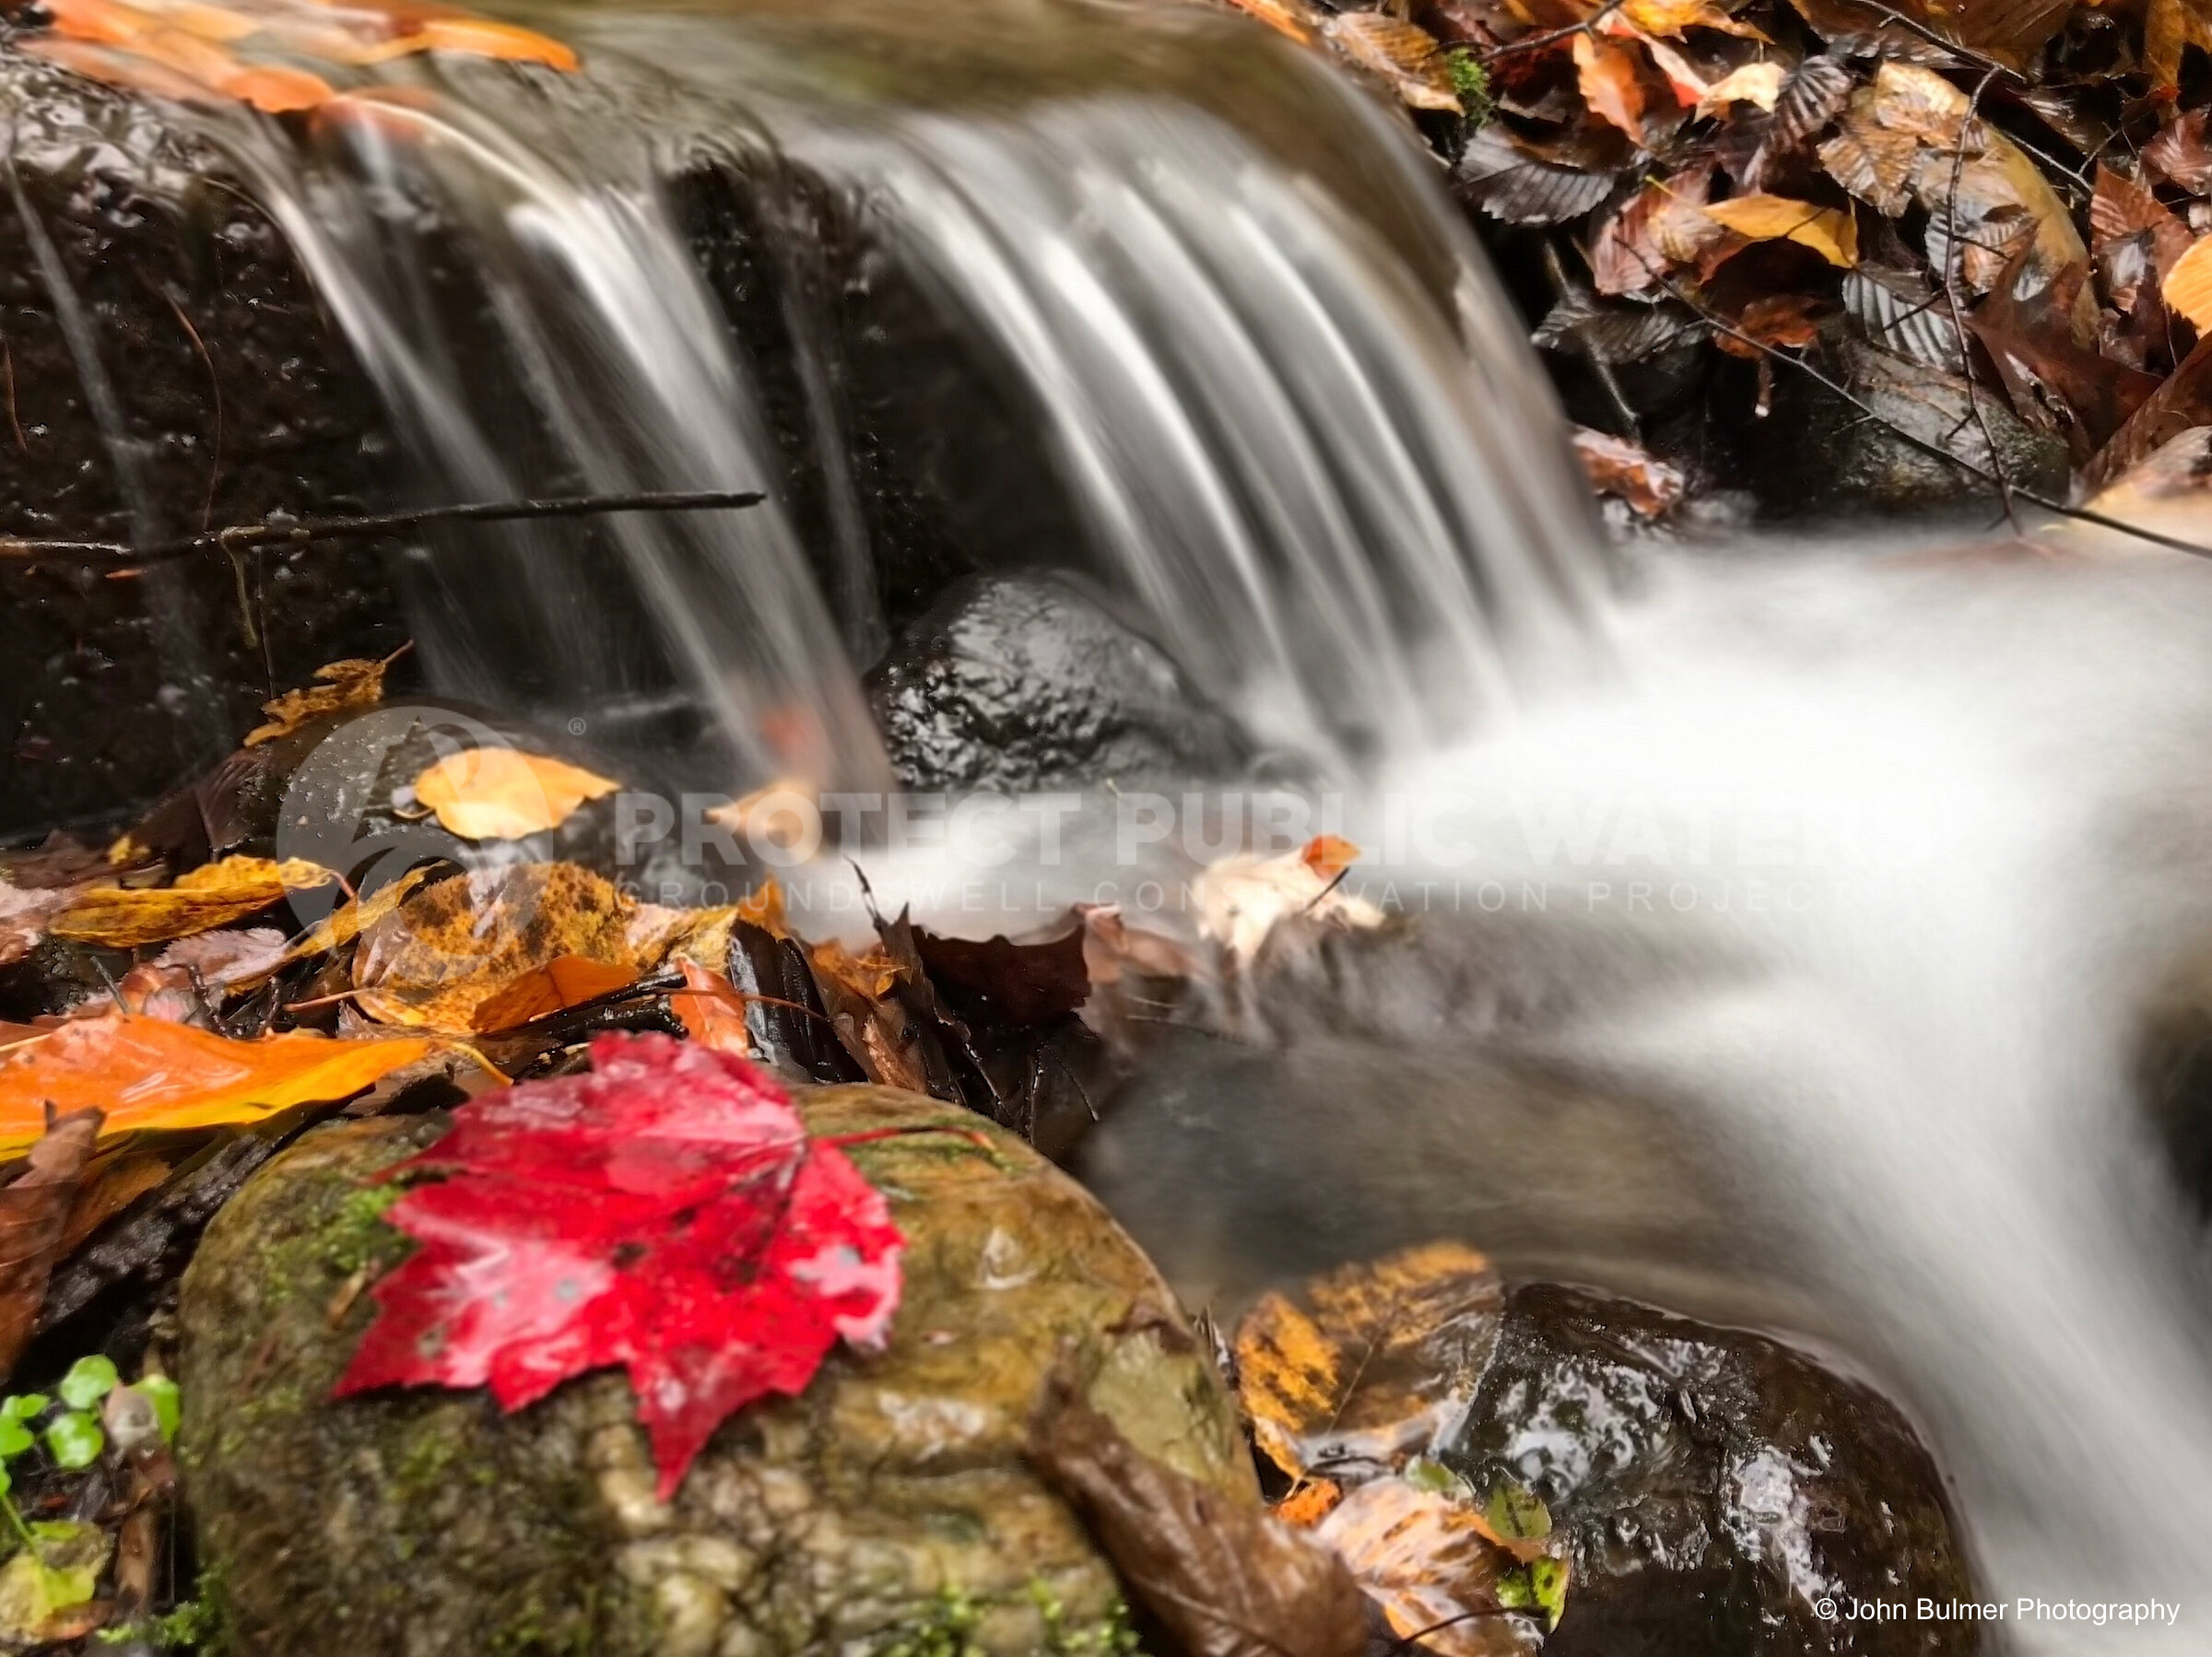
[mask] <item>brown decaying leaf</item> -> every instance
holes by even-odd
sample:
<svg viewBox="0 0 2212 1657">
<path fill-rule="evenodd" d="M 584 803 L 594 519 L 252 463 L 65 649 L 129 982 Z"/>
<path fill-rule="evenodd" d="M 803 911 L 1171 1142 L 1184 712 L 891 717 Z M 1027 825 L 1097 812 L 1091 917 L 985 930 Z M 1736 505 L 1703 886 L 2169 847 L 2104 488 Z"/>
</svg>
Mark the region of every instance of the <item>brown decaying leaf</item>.
<svg viewBox="0 0 2212 1657">
<path fill-rule="evenodd" d="M 1864 114 L 1855 105 L 1843 131 L 1821 144 L 1816 152 L 1826 172 L 1849 193 L 1867 202 L 1886 217 L 1897 217 L 1912 205 L 1911 183 L 1921 146 L 1912 134 L 1886 127 Z"/>
<path fill-rule="evenodd" d="M 2100 161 L 2096 168 L 2094 190 L 2088 209 L 2093 249 L 2136 232 L 2178 223 L 2171 210 L 2161 204 L 2145 182 Z"/>
<path fill-rule="evenodd" d="M 1407 107 L 1454 113 L 1464 113 L 1451 74 L 1448 60 L 1439 41 L 1422 28 L 1382 12 L 1348 11 L 1331 17 L 1323 27 L 1327 40 L 1349 59 L 1383 78 Z"/>
<path fill-rule="evenodd" d="M 89 1108 L 51 1117 L 29 1155 L 27 1167 L 0 1194 L 0 1380 L 9 1374 L 35 1332 L 47 1285 L 82 1172 L 91 1156 L 103 1118 L 100 1110 Z"/>
<path fill-rule="evenodd" d="M 1547 1633 L 1541 1617 L 1512 1614 L 1500 1604 L 1500 1581 L 1515 1564 L 1472 1510 L 1443 1496 L 1424 1491 L 1398 1479 L 1379 1479 L 1354 1489 L 1316 1526 L 1315 1534 L 1335 1548 L 1398 1635 L 1441 1657 L 1524 1657 L 1540 1650 Z"/>
<path fill-rule="evenodd" d="M 2080 474 L 2080 486 L 2090 494 L 2106 488 L 2183 433 L 2200 426 L 2212 425 L 2212 339 L 2202 339 L 2176 369 L 2134 413 Z"/>
<path fill-rule="evenodd" d="M 1633 141 L 1642 144 L 1645 99 L 1634 55 L 1624 47 L 1585 32 L 1573 37 L 1572 54 L 1578 72 L 1578 85 L 1590 112 L 1622 131 Z"/>
<path fill-rule="evenodd" d="M 1272 1292 L 1256 1305 L 1239 1329 L 1236 1341 L 1240 1392 L 1260 1448 L 1287 1472 L 1299 1476 L 1346 1470 L 1367 1475 L 1392 1470 L 1456 1429 L 1498 1335 L 1503 1302 L 1501 1285 L 1483 1255 L 1457 1243 L 1439 1242 L 1337 1271 L 1307 1283 L 1294 1296 Z"/>
<path fill-rule="evenodd" d="M 1128 924 L 1117 905 L 1078 904 L 1075 910 L 1084 927 L 1084 959 L 1087 975 L 1092 986 L 1116 986 L 1125 975 L 1146 978 L 1176 979 L 1194 977 L 1200 970 L 1199 958 L 1182 943 L 1163 934 Z"/>
<path fill-rule="evenodd" d="M 1061 926 L 1043 938 L 1016 941 L 1000 934 L 980 941 L 940 935 L 917 928 L 916 944 L 928 977 L 956 1013 L 971 1020 L 1025 1025 L 1042 1024 L 1077 1010 L 1088 997 L 1091 985 L 1085 960 L 1087 929 L 1079 923 Z"/>
<path fill-rule="evenodd" d="M 1362 1592 L 1341 1560 L 1304 1534 L 1146 1456 L 1132 1445 L 1111 1418 L 1087 1403 L 1073 1366 L 1065 1359 L 1050 1372 L 1030 1429 L 1028 1454 L 1042 1476 L 1083 1518 L 1133 1598 L 1154 1615 L 1186 1657 L 1360 1657 L 1366 1647 L 1366 1609 Z"/>
<path fill-rule="evenodd" d="M 57 1262 L 70 1256 L 99 1229 L 137 1200 L 165 1183 L 173 1168 L 169 1160 L 150 1153 L 123 1148 L 100 1154 L 85 1169 L 54 1252 Z"/>
<path fill-rule="evenodd" d="M 1847 269 L 1857 263 L 1856 226 L 1849 212 L 1772 194 L 1752 194 L 1709 205 L 1703 210 L 1719 224 L 1751 241 L 1785 240 L 1807 247 L 1831 264 Z"/>
<path fill-rule="evenodd" d="M 1707 163 L 1689 167 L 1667 179 L 1653 179 L 1602 225 L 1592 243 L 1590 256 L 1594 286 L 1601 294 L 1622 295 L 1640 292 L 1655 285 L 1675 267 L 1694 264 L 1728 232 L 1703 210 L 1711 187 L 1712 167 Z"/>
<path fill-rule="evenodd" d="M 1619 437 L 1577 427 L 1572 438 L 1576 452 L 1594 488 L 1603 493 L 1616 494 L 1644 517 L 1659 517 L 1678 502 L 1685 490 L 1685 479 L 1679 470 L 1656 459 L 1639 445 Z"/>
<path fill-rule="evenodd" d="M 286 934 L 274 927 L 211 931 L 171 943 L 155 960 L 156 967 L 185 969 L 207 988 L 220 989 L 264 979 L 277 970 L 287 958 Z"/>
<path fill-rule="evenodd" d="M 230 856 L 182 876 L 172 887 L 150 888 L 103 887 L 82 891 L 49 929 L 57 935 L 108 947 L 124 948 L 169 941 L 216 929 L 275 905 L 289 891 L 323 887 L 335 878 L 329 871 L 298 859 L 277 862 L 258 857 Z"/>
<path fill-rule="evenodd" d="M 1901 0 L 1895 9 L 1925 24 L 1948 38 L 2014 68 L 2025 68 L 2064 26 L 2075 0 Z"/>
<path fill-rule="evenodd" d="M 2076 340 L 2072 321 L 2076 299 L 2086 283 L 2086 265 L 2077 264 L 2058 273 L 2047 285 L 2033 286 L 2027 275 L 2032 252 L 2024 248 L 1987 299 L 1971 313 L 1967 324 L 1991 356 L 2016 412 L 2033 424 L 2063 428 L 2077 462 L 2087 461 L 2157 389 L 2158 379 L 2106 358 Z M 2053 398 L 2064 407 L 2054 411 L 2049 405 Z"/>
<path fill-rule="evenodd" d="M 355 1006 L 366 1017 L 381 1023 L 465 1032 L 475 1031 L 478 1005 L 561 957 L 577 958 L 634 975 L 647 964 L 637 959 L 629 932 L 636 904 L 602 877 L 573 864 L 514 865 L 449 877 L 418 890 L 364 931 L 354 964 Z"/>
<path fill-rule="evenodd" d="M 879 945 L 856 957 L 840 941 L 833 939 L 813 945 L 807 955 L 813 977 L 839 1041 L 872 1083 L 925 1093 L 931 1091 L 928 1066 L 919 1048 L 920 1031 L 912 1028 L 907 1009 L 893 993 L 901 980 L 901 970 Z"/>
<path fill-rule="evenodd" d="M 2179 187 L 2200 195 L 2212 189 L 2212 142 L 2207 141 L 2207 123 L 2212 121 L 2212 112 L 2198 109 L 2183 114 L 2144 145 L 2141 158 Z"/>
<path fill-rule="evenodd" d="M 399 652 L 381 660 L 347 659 L 318 667 L 313 677 L 324 683 L 288 691 L 262 705 L 268 721 L 246 734 L 242 746 L 251 746 L 288 734 L 312 719 L 377 704 L 383 699 L 385 673 Z"/>
<path fill-rule="evenodd" d="M 468 840 L 515 840 L 559 828 L 583 804 L 618 791 L 621 783 L 552 758 L 503 747 L 474 748 L 448 756 L 427 768 L 412 783 L 414 798 L 453 833 Z"/>
<path fill-rule="evenodd" d="M 669 996 L 671 1009 L 684 1025 L 688 1037 L 701 1044 L 743 1057 L 760 1056 L 751 1038 L 745 996 L 724 975 L 687 958 L 678 963 L 687 988 Z"/>
<path fill-rule="evenodd" d="M 1612 174 L 1604 170 L 1576 165 L 1536 153 L 1519 136 L 1496 122 L 1481 128 L 1468 141 L 1454 171 L 1455 187 L 1461 195 L 1500 222 L 1524 226 L 1554 225 L 1577 217 L 1604 202 L 1613 187 Z"/>
</svg>

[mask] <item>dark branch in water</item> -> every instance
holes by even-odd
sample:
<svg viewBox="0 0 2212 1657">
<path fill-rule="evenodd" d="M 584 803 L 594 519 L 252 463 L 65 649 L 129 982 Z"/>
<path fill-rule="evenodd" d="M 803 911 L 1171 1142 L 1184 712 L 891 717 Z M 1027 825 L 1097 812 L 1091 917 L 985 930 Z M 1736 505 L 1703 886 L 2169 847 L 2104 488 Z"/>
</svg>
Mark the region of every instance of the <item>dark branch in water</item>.
<svg viewBox="0 0 2212 1657">
<path fill-rule="evenodd" d="M 296 520 L 278 513 L 256 524 L 238 525 L 140 547 L 116 541 L 0 538 L 0 559 L 26 560 L 56 557 L 112 558 L 135 565 L 182 558 L 207 552 L 237 553 L 258 548 L 303 546 L 318 541 L 378 538 L 437 523 L 506 522 L 646 511 L 688 511 L 748 508 L 766 499 L 761 491 L 709 491 L 653 492 L 451 505 L 402 512 L 343 518 Z"/>
</svg>

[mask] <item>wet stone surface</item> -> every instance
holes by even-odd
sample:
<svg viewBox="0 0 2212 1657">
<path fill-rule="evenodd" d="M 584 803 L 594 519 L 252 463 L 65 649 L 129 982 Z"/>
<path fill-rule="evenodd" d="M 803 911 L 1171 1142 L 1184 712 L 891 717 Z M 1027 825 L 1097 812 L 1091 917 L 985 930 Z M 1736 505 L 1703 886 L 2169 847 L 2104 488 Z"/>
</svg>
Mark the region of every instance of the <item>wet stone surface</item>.
<svg viewBox="0 0 2212 1657">
<path fill-rule="evenodd" d="M 950 1126 L 852 1146 L 850 1155 L 888 1196 L 908 1243 L 904 1296 L 888 1352 L 873 1359 L 835 1353 L 804 1395 L 749 1407 L 722 1427 L 668 1505 L 653 1499 L 653 1472 L 619 1373 L 584 1377 L 509 1417 L 481 1393 L 410 1389 L 331 1403 L 328 1395 L 374 1310 L 362 1286 L 409 1245 L 381 1220 L 377 1175 L 438 1134 L 437 1119 L 382 1120 L 317 1132 L 259 1175 L 212 1227 L 182 1289 L 183 1473 L 202 1548 L 222 1588 L 238 1657 L 345 1651 L 351 1657 L 775 1657 L 896 1649 L 978 1651 L 997 1657 L 1095 1650 L 1115 1611 L 1117 1584 L 1070 1511 L 1030 1473 L 1018 1449 L 1042 1376 L 1065 1339 L 1096 1357 L 1091 1396 L 1139 1446 L 1241 1500 L 1257 1500 L 1256 1482 L 1229 1401 L 1150 1266 L 1091 1199 L 1018 1143 L 958 1109 L 883 1089 L 842 1087 L 803 1093 L 799 1105 L 816 1134 Z"/>
<path fill-rule="evenodd" d="M 1936 1466 L 1899 1411 L 1869 1389 L 1837 1376 L 1779 1343 L 1671 1316 L 1633 1303 L 1553 1286 L 1527 1286 L 1510 1295 L 1501 1335 L 1453 1461 L 1480 1488 L 1510 1476 L 1535 1490 L 1571 1545 L 1572 1576 L 1566 1616 L 1546 1647 L 1547 1657 L 1955 1657 L 1983 1650 L 1978 1623 L 1820 1619 L 1818 1602 L 1893 1604 L 1971 1597 Z"/>
<path fill-rule="evenodd" d="M 909 788 L 928 791 L 976 788 L 1010 792 L 1053 784 L 1224 770 L 1241 758 L 1241 744 L 1230 721 L 1204 703 L 1160 651 L 1122 625 L 1074 586 L 1050 576 L 1000 576 L 963 581 L 907 632 L 869 679 L 872 699 L 900 779 Z"/>
</svg>

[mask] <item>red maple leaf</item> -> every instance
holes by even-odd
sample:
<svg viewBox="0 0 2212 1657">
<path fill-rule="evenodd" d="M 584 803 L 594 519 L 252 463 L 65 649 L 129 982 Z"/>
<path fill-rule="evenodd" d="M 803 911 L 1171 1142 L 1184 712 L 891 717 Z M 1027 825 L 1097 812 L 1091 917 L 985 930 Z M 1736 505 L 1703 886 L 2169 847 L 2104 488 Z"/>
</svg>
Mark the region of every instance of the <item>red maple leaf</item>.
<svg viewBox="0 0 2212 1657">
<path fill-rule="evenodd" d="M 900 1297 L 901 1240 L 883 1198 L 833 1144 L 810 1140 L 785 1094 L 746 1059 L 659 1035 L 605 1034 L 592 1043 L 592 1072 L 516 1087 L 458 1108 L 449 1134 L 391 1174 L 445 1173 L 449 1178 L 408 1191 L 384 1216 L 423 1245 L 373 1289 L 380 1311 L 335 1392 L 339 1396 L 390 1384 L 488 1385 L 504 1410 L 522 1408 L 576 1373 L 625 1364 L 667 1499 L 716 1427 L 731 1413 L 766 1393 L 801 1392 L 840 1338 L 866 1350 L 883 1346 Z"/>
</svg>

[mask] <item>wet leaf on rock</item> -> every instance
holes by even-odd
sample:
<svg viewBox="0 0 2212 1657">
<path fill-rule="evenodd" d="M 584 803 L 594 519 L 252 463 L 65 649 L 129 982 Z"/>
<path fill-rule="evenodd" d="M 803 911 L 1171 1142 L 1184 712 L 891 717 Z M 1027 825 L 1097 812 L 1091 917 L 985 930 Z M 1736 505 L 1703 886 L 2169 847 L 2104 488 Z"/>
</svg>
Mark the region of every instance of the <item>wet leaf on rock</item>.
<svg viewBox="0 0 2212 1657">
<path fill-rule="evenodd" d="M 1317 837 L 1297 851 L 1265 858 L 1251 853 L 1234 854 L 1206 867 L 1192 883 L 1201 934 L 1220 943 L 1232 965 L 1250 966 L 1278 924 L 1296 918 L 1316 924 L 1363 930 L 1382 924 L 1382 912 L 1361 898 L 1346 893 L 1338 882 L 1359 850 L 1335 837 Z"/>
<path fill-rule="evenodd" d="M 1591 112 L 1624 133 L 1632 141 L 1641 145 L 1644 140 L 1644 94 L 1635 56 L 1623 47 L 1587 32 L 1573 37 L 1572 53 L 1582 93 Z"/>
<path fill-rule="evenodd" d="M 262 705 L 268 721 L 246 734 L 242 745 L 249 747 L 288 734 L 313 719 L 378 704 L 383 699 L 385 676 L 395 656 L 379 660 L 349 659 L 326 664 L 317 669 L 314 677 L 324 683 L 289 690 Z"/>
<path fill-rule="evenodd" d="M 81 891 L 48 929 L 55 935 L 108 947 L 125 948 L 174 940 L 222 927 L 280 903 L 290 891 L 322 887 L 335 879 L 330 871 L 296 858 L 278 862 L 264 858 L 234 855 L 187 872 L 171 887 L 147 888 L 101 887 Z"/>
<path fill-rule="evenodd" d="M 1774 194 L 1753 194 L 1707 205 L 1704 210 L 1716 222 L 1750 241 L 1785 240 L 1811 249 L 1832 264 L 1847 268 L 1857 263 L 1856 228 L 1850 213 Z"/>
<path fill-rule="evenodd" d="M 615 1364 L 627 1369 L 666 1500 L 717 1425 L 755 1398 L 802 1391 L 840 1339 L 867 1350 L 882 1346 L 899 1301 L 901 1241 L 884 1200 L 835 1146 L 809 1139 L 785 1095 L 759 1069 L 735 1056 L 659 1036 L 609 1034 L 593 1041 L 591 1072 L 515 1087 L 458 1108 L 451 1134 L 394 1171 L 399 1177 L 447 1176 L 412 1188 L 383 1216 L 422 1245 L 372 1290 L 380 1311 L 336 1390 L 340 1397 L 387 1385 L 488 1386 L 503 1410 L 520 1409 L 571 1376 Z"/>
<path fill-rule="evenodd" d="M 1239 1328 L 1236 1343 L 1240 1392 L 1260 1448 L 1293 1476 L 1388 1471 L 1449 1436 L 1465 1416 L 1485 1360 L 1498 1340 L 1503 1289 L 1485 1256 L 1458 1243 L 1436 1243 L 1325 1275 L 1292 1294 L 1272 1293 L 1259 1302 Z"/>
<path fill-rule="evenodd" d="M 1356 1487 L 1316 1528 L 1315 1534 L 1336 1549 L 1397 1635 L 1443 1657 L 1524 1657 L 1539 1650 L 1552 1617 L 1549 1609 L 1536 1616 L 1516 1614 L 1512 1602 L 1534 1603 L 1529 1569 L 1497 1544 L 1483 1516 L 1460 1500 L 1420 1489 L 1403 1479 L 1384 1477 Z M 1560 1572 L 1560 1561 L 1544 1560 Z"/>
<path fill-rule="evenodd" d="M 1613 189 L 1614 176 L 1610 170 L 1575 165 L 1535 154 L 1499 123 L 1484 126 L 1469 140 L 1453 172 L 1457 193 L 1493 217 L 1515 226 L 1557 225 L 1580 217 L 1603 202 Z"/>
<path fill-rule="evenodd" d="M 1418 26 L 1382 12 L 1345 11 L 1329 18 L 1323 29 L 1329 41 L 1352 61 L 1381 76 L 1409 108 L 1464 113 L 1448 57 L 1438 40 Z"/>
<path fill-rule="evenodd" d="M 1064 1360 L 1049 1375 L 1030 1431 L 1028 1454 L 1049 1484 L 1081 1515 L 1135 1600 L 1152 1612 L 1187 1657 L 1358 1657 L 1366 1650 L 1366 1609 L 1360 1589 L 1337 1556 L 1259 1508 L 1241 1504 L 1138 1451 L 1110 1418 L 1085 1400 L 1073 1363 Z"/>
<path fill-rule="evenodd" d="M 2212 142 L 2207 142 L 2207 123 L 2212 121 L 2212 112 L 2198 110 L 2187 112 L 2144 145 L 2141 158 L 2179 187 L 2200 196 L 2212 189 Z"/>
<path fill-rule="evenodd" d="M 24 1149 L 44 1131 L 47 1104 L 63 1111 L 104 1109 L 108 1134 L 155 1128 L 194 1128 L 254 1121 L 303 1102 L 342 1099 L 429 1052 L 433 1043 L 423 1039 L 333 1040 L 300 1032 L 242 1041 L 173 1022 L 112 1012 L 70 1020 L 0 1052 L 0 1153 Z"/>
<path fill-rule="evenodd" d="M 451 832 L 467 840 L 516 840 L 559 828 L 583 804 L 616 792 L 622 784 L 552 758 L 503 747 L 481 747 L 449 755 L 426 769 L 411 784 L 415 800 Z"/>
<path fill-rule="evenodd" d="M 1641 446 L 1622 438 L 1578 427 L 1571 435 L 1575 450 L 1594 489 L 1618 496 L 1643 517 L 1659 517 L 1681 499 L 1686 485 L 1680 470 L 1656 459 Z"/>
</svg>

